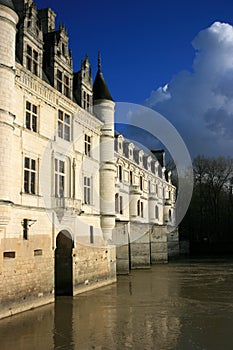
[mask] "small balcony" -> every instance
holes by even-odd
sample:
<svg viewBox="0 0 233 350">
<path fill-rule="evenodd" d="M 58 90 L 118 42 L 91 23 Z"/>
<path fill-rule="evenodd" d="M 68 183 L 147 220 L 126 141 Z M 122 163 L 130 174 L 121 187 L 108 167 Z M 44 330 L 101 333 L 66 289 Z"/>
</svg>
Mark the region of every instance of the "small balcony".
<svg viewBox="0 0 233 350">
<path fill-rule="evenodd" d="M 54 196 L 52 205 L 54 209 L 58 209 L 61 208 L 74 210 L 78 212 L 81 212 L 81 201 L 80 199 L 76 199 L 65 197 L 55 197 Z"/>
</svg>

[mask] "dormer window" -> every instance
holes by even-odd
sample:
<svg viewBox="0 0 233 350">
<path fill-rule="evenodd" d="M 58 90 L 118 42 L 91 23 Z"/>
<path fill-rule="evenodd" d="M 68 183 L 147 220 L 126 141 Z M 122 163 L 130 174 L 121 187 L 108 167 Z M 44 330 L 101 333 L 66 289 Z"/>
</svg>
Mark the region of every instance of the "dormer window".
<svg viewBox="0 0 233 350">
<path fill-rule="evenodd" d="M 65 45 L 66 44 L 62 43 L 62 55 L 65 56 Z"/>
<path fill-rule="evenodd" d="M 66 97 L 70 97 L 70 80 L 68 76 L 64 74 L 63 74 L 61 70 L 57 69 L 57 90 L 65 95 Z"/>
<path fill-rule="evenodd" d="M 32 48 L 30 45 L 27 45 L 26 58 L 26 68 L 36 75 L 38 75 L 39 57 L 39 55 L 37 51 L 33 49 Z"/>
<path fill-rule="evenodd" d="M 62 72 L 59 70 L 57 70 L 57 90 L 61 92 L 62 92 Z"/>
<path fill-rule="evenodd" d="M 89 111 L 91 103 L 90 102 L 90 95 L 85 91 L 83 91 L 83 108 Z"/>
<path fill-rule="evenodd" d="M 70 90 L 69 77 L 65 75 L 64 76 L 64 94 L 66 97 L 70 97 Z"/>
</svg>

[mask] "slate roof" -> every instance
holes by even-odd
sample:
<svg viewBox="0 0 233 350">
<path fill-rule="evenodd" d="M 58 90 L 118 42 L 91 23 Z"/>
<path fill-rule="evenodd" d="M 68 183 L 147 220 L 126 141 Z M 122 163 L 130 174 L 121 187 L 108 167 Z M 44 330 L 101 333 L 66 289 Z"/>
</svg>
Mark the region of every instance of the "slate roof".
<svg viewBox="0 0 233 350">
<path fill-rule="evenodd" d="M 13 1 L 11 0 L 0 0 L 0 5 L 3 5 L 15 11 L 14 4 L 13 6 Z"/>
<path fill-rule="evenodd" d="M 104 78 L 102 73 L 100 69 L 98 69 L 95 80 L 93 86 L 93 101 L 101 99 L 105 100 L 109 100 L 113 101 L 113 99 L 110 93 Z"/>
</svg>

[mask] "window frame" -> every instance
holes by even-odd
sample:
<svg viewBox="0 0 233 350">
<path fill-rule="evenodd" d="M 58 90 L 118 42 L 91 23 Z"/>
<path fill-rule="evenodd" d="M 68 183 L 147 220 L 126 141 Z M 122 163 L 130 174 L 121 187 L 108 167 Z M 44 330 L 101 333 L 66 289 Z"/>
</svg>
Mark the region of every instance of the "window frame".
<svg viewBox="0 0 233 350">
<path fill-rule="evenodd" d="M 57 130 L 58 137 L 66 141 L 70 142 L 71 140 L 71 123 L 72 125 L 71 119 L 71 115 L 59 109 L 57 118 L 58 132 Z"/>
<path fill-rule="evenodd" d="M 34 104 L 27 100 L 26 99 L 25 110 L 25 125 L 26 129 L 30 130 L 34 132 L 38 132 L 38 106 Z M 35 124 L 35 128 L 34 126 Z"/>
<path fill-rule="evenodd" d="M 155 205 L 155 219 L 158 220 L 159 220 L 159 209 L 158 205 Z"/>
<path fill-rule="evenodd" d="M 23 161 L 23 169 L 24 173 L 23 182 L 24 193 L 34 195 L 36 195 L 37 191 L 37 162 L 35 158 L 30 158 L 30 157 L 25 155 Z M 26 164 L 26 160 L 28 160 L 28 164 Z"/>
<path fill-rule="evenodd" d="M 83 200 L 84 204 L 91 205 L 92 203 L 92 192 L 91 194 L 92 188 L 92 180 L 90 176 L 88 176 L 84 175 L 83 182 Z"/>
<path fill-rule="evenodd" d="M 33 48 L 33 47 L 28 44 L 26 44 L 26 68 L 30 71 L 37 76 L 39 75 L 39 52 Z"/>
<path fill-rule="evenodd" d="M 66 178 L 66 164 L 64 160 L 57 158 L 55 158 L 54 161 L 54 194 L 56 198 L 65 198 L 65 194 Z"/>
<path fill-rule="evenodd" d="M 90 157 L 91 155 L 91 136 L 85 133 L 84 138 L 84 152 L 86 156 Z"/>
</svg>

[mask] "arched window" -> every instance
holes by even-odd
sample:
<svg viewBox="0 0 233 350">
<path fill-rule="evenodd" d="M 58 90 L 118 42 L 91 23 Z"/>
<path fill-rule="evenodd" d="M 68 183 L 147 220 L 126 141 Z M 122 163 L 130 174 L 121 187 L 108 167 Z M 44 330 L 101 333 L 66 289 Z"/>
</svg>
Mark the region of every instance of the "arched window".
<svg viewBox="0 0 233 350">
<path fill-rule="evenodd" d="M 119 195 L 117 192 L 115 195 L 115 209 L 116 213 L 119 213 Z"/>
</svg>

